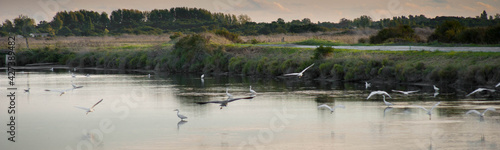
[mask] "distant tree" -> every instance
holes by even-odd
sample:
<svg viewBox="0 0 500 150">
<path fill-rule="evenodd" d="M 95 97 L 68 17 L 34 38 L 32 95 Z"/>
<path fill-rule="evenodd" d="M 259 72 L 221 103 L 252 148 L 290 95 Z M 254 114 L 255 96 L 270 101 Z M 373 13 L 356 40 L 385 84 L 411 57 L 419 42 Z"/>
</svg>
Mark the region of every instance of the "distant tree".
<svg viewBox="0 0 500 150">
<path fill-rule="evenodd" d="M 14 26 L 12 22 L 11 21 L 7 19 L 7 21 L 6 19 L 2 26 L 2 31 L 7 32 L 15 32 L 14 30 Z"/>
<path fill-rule="evenodd" d="M 450 21 L 446 21 L 437 27 L 433 34 L 429 37 L 429 41 L 434 41 L 436 40 L 440 42 L 451 43 L 449 42 L 454 42 L 458 41 L 457 36 L 461 31 L 465 29 L 465 27 L 461 25 L 460 21 L 452 20 Z"/>
<path fill-rule="evenodd" d="M 60 29 L 57 33 L 57 35 L 69 36 L 73 35 L 72 31 L 68 27 L 64 27 Z"/>
<path fill-rule="evenodd" d="M 304 18 L 302 21 L 303 24 L 311 24 L 312 23 L 310 19 L 308 18 Z"/>
<path fill-rule="evenodd" d="M 29 49 L 29 45 L 28 38 L 29 37 L 31 33 L 36 33 L 37 31 L 35 27 L 35 23 L 34 19 L 28 17 L 23 15 L 20 15 L 20 16 L 14 19 L 14 29 L 16 33 L 21 35 L 24 37 L 25 37 L 27 49 Z"/>
<path fill-rule="evenodd" d="M 353 23 L 357 25 L 357 27 L 367 27 L 371 26 L 372 21 L 371 17 L 364 15 L 362 16 L 358 17 L 360 18 L 355 18 L 353 22 Z"/>
<path fill-rule="evenodd" d="M 485 10 L 484 9 L 480 16 L 481 19 L 486 20 L 488 19 L 488 16 Z"/>
<path fill-rule="evenodd" d="M 251 18 L 247 15 L 242 15 L 244 14 L 238 16 L 238 18 L 240 23 L 242 24 L 246 24 L 247 22 L 251 22 Z"/>
</svg>

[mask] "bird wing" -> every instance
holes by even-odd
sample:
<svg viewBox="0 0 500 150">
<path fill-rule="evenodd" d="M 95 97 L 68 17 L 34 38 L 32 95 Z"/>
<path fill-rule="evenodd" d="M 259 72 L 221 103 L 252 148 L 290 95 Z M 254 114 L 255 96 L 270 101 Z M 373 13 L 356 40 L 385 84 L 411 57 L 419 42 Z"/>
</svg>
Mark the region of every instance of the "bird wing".
<svg viewBox="0 0 500 150">
<path fill-rule="evenodd" d="M 397 90 L 393 90 L 391 91 L 396 92 L 403 93 L 404 94 L 406 92 Z"/>
<path fill-rule="evenodd" d="M 436 106 L 437 108 L 437 104 L 438 105 L 442 102 L 439 102 L 435 104 L 430 110 L 431 112 Z"/>
<path fill-rule="evenodd" d="M 421 90 L 417 90 L 415 91 L 407 91 L 407 93 L 410 93 L 408 94 L 419 92 Z"/>
<path fill-rule="evenodd" d="M 181 114 L 178 114 L 178 118 L 179 117 L 182 119 L 186 119 L 189 118 Z"/>
<path fill-rule="evenodd" d="M 326 108 L 330 110 L 333 110 L 331 107 L 325 104 L 321 104 L 323 105 L 318 106 L 318 108 L 322 108 L 322 107 Z"/>
<path fill-rule="evenodd" d="M 251 96 L 250 97 L 236 98 L 228 99 L 225 101 L 229 102 L 232 102 L 237 100 L 246 99 L 251 99 L 255 98 Z"/>
<path fill-rule="evenodd" d="M 79 86 L 72 84 L 74 90 L 75 89 L 82 88 L 84 86 Z"/>
<path fill-rule="evenodd" d="M 475 110 L 470 110 L 466 112 L 466 114 L 475 113 L 478 115 L 482 115 L 481 114 L 479 111 Z"/>
<path fill-rule="evenodd" d="M 371 92 L 367 98 L 365 99 L 368 99 L 372 96 L 376 94 L 376 92 Z"/>
<path fill-rule="evenodd" d="M 334 106 L 334 110 L 336 108 L 344 108 L 345 110 L 345 106 L 343 105 L 338 105 Z"/>
<path fill-rule="evenodd" d="M 430 111 L 425 108 L 426 107 L 419 106 L 414 106 L 420 108 L 428 112 Z"/>
<path fill-rule="evenodd" d="M 77 106 L 73 106 L 76 108 L 77 108 L 88 111 L 91 110 L 89 108 Z"/>
<path fill-rule="evenodd" d="M 495 92 L 497 90 L 491 89 L 483 89 L 491 92 Z"/>
<path fill-rule="evenodd" d="M 202 104 L 215 103 L 222 103 L 225 101 L 209 101 L 207 102 L 195 102 L 198 104 Z"/>
<path fill-rule="evenodd" d="M 314 62 L 313 64 L 307 67 L 303 70 L 299 73 L 303 73 L 308 69 L 314 65 Z"/>
<path fill-rule="evenodd" d="M 500 85 L 500 83 L 499 83 L 494 87 L 499 87 Z"/>
<path fill-rule="evenodd" d="M 301 73 L 291 73 L 287 74 L 282 75 L 284 76 L 296 76 L 300 74 Z"/>
<path fill-rule="evenodd" d="M 483 111 L 482 115 L 484 116 L 484 114 L 488 111 L 496 111 L 496 109 L 492 107 L 491 107 L 487 108 L 487 109 Z"/>
<path fill-rule="evenodd" d="M 91 107 L 92 108 L 93 108 L 97 105 L 103 101 L 103 99 L 100 100 Z"/>
<path fill-rule="evenodd" d="M 467 95 L 465 96 L 467 97 L 471 95 L 484 90 L 485 89 L 479 88 L 475 90 L 474 91 Z"/>
<path fill-rule="evenodd" d="M 391 98 L 392 98 L 387 92 L 383 91 L 380 92 L 385 95 L 386 95 Z"/>
</svg>

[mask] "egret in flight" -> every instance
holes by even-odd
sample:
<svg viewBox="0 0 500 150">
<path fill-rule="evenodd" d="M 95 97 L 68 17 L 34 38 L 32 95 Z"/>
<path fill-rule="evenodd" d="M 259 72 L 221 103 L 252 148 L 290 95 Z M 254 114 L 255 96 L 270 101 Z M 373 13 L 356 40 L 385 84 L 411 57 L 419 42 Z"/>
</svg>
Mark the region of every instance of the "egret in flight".
<svg viewBox="0 0 500 150">
<path fill-rule="evenodd" d="M 434 105 L 433 105 L 431 109 L 429 109 L 429 110 L 421 106 L 415 106 L 422 109 L 426 111 L 429 116 L 429 120 L 431 120 L 432 110 L 438 106 L 436 105 L 438 105 L 442 102 L 438 102 Z"/>
<path fill-rule="evenodd" d="M 440 89 L 434 85 L 433 86 L 433 87 L 436 93 L 437 92 L 440 90 Z"/>
<path fill-rule="evenodd" d="M 368 89 L 371 85 L 372 84 L 365 81 L 365 89 Z"/>
<path fill-rule="evenodd" d="M 389 107 L 393 105 L 392 103 L 386 101 L 385 99 L 385 95 L 383 95 L 383 100 L 386 106 Z"/>
<path fill-rule="evenodd" d="M 391 98 L 392 98 L 387 92 L 383 91 L 375 91 L 371 92 L 367 98 L 368 99 L 374 95 L 385 95 Z"/>
<path fill-rule="evenodd" d="M 480 116 L 481 118 L 484 117 L 485 113 L 488 111 L 496 111 L 496 109 L 492 107 L 490 107 L 488 108 L 481 113 L 479 111 L 475 110 L 470 110 L 465 113 L 467 114 L 474 113 Z"/>
<path fill-rule="evenodd" d="M 73 85 L 73 81 L 71 81 L 72 83 L 73 89 L 83 88 L 83 86 L 78 86 L 74 84 Z"/>
<path fill-rule="evenodd" d="M 467 97 L 474 94 L 478 92 L 481 92 L 487 90 L 485 91 L 495 92 L 495 90 L 491 89 L 481 88 L 479 88 L 475 90 L 474 91 L 467 95 L 465 96 Z"/>
<path fill-rule="evenodd" d="M 413 93 L 419 92 L 419 90 L 413 91 L 403 91 L 395 90 L 391 90 L 394 92 L 398 92 L 403 94 L 406 95 Z"/>
<path fill-rule="evenodd" d="M 332 114 L 334 112 L 336 108 L 341 108 L 345 109 L 345 106 L 343 105 L 337 105 L 333 107 L 333 108 L 325 104 L 321 104 L 323 105 L 318 106 L 318 108 L 326 108 L 330 110 Z"/>
<path fill-rule="evenodd" d="M 195 102 L 198 104 L 202 104 L 215 103 L 220 104 L 220 109 L 224 108 L 222 107 L 227 107 L 227 104 L 234 101 L 244 99 L 251 99 L 255 97 L 249 96 L 251 97 L 235 98 L 229 98 L 225 100 L 221 101 L 217 101 L 201 102 Z"/>
<path fill-rule="evenodd" d="M 182 121 L 185 119 L 187 119 L 187 117 L 181 114 L 179 114 L 179 110 L 177 109 L 173 110 L 176 111 L 177 111 L 177 115 L 181 120 Z"/>
<path fill-rule="evenodd" d="M 60 93 L 60 97 L 61 96 L 67 92 L 68 91 L 73 90 L 73 88 L 69 88 L 71 89 L 59 90 L 44 89 L 46 90 L 44 91 L 55 92 Z"/>
<path fill-rule="evenodd" d="M 299 78 L 302 77 L 304 72 L 308 69 L 314 65 L 314 62 L 313 64 L 305 68 L 305 69 L 298 73 L 293 73 L 285 74 L 282 76 L 298 76 Z"/>
<path fill-rule="evenodd" d="M 88 113 L 96 111 L 94 110 L 95 109 L 93 108 L 104 100 L 102 99 L 100 100 L 91 107 L 89 108 L 77 106 L 74 106 L 74 107 L 88 111 L 86 113 L 87 116 L 88 114 Z"/>
</svg>

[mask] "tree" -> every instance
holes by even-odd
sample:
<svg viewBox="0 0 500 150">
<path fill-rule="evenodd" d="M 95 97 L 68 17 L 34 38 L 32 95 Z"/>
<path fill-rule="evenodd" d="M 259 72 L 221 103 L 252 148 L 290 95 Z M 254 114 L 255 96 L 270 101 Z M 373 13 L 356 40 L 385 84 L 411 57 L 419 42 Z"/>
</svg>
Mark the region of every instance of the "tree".
<svg viewBox="0 0 500 150">
<path fill-rule="evenodd" d="M 6 20 L 5 21 L 2 26 L 2 30 L 6 32 L 14 32 L 14 27 L 13 23 L 9 20 L 8 19 Z"/>
<path fill-rule="evenodd" d="M 371 26 L 372 21 L 371 17 L 364 15 L 362 16 L 361 16 L 358 18 L 354 19 L 353 23 L 354 22 L 355 25 L 356 23 L 357 27 L 367 27 Z"/>
<path fill-rule="evenodd" d="M 242 15 L 244 14 L 238 16 L 238 18 L 240 23 L 242 24 L 246 24 L 247 22 L 251 22 L 251 18 L 247 15 Z"/>
<path fill-rule="evenodd" d="M 28 17 L 23 15 L 18 16 L 20 17 L 14 19 L 14 29 L 16 33 L 21 35 L 24 37 L 25 37 L 27 49 L 29 49 L 29 45 L 28 38 L 29 37 L 31 33 L 36 33 L 35 23 L 34 19 Z"/>
<path fill-rule="evenodd" d="M 481 14 L 480 18 L 484 20 L 487 20 L 488 18 L 488 16 L 485 10 L 483 10 L 483 12 Z"/>
</svg>

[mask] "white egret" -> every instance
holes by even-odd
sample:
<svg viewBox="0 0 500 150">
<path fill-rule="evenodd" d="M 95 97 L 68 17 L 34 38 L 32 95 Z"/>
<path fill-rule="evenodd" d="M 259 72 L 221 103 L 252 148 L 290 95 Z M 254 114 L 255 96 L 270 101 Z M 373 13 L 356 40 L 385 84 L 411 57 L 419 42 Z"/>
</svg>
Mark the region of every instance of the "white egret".
<svg viewBox="0 0 500 150">
<path fill-rule="evenodd" d="M 435 98 L 438 94 L 439 96 L 439 92 L 436 91 L 433 96 Z"/>
<path fill-rule="evenodd" d="M 337 105 L 333 107 L 333 108 L 325 104 L 321 104 L 323 105 L 318 106 L 318 108 L 326 108 L 330 110 L 332 114 L 334 112 L 336 108 L 344 108 L 345 110 L 345 106 L 343 105 Z"/>
<path fill-rule="evenodd" d="M 224 108 L 222 107 L 227 107 L 227 104 L 234 101 L 244 99 L 252 99 L 255 97 L 249 96 L 251 97 L 235 98 L 229 98 L 225 100 L 221 101 L 217 101 L 201 102 L 196 102 L 197 104 L 201 104 L 216 103 L 220 104 L 220 109 Z"/>
<path fill-rule="evenodd" d="M 432 110 L 438 106 L 436 105 L 438 105 L 442 102 L 438 102 L 434 105 L 433 106 L 430 110 L 429 108 L 429 110 L 421 106 L 415 106 L 422 109 L 426 111 L 429 116 L 429 120 L 431 120 Z"/>
<path fill-rule="evenodd" d="M 495 92 L 495 90 L 491 89 L 481 88 L 479 88 L 475 90 L 467 95 L 465 96 L 467 97 L 478 92 L 481 92 L 487 90 L 485 91 Z"/>
<path fill-rule="evenodd" d="M 57 90 L 45 89 L 45 91 L 54 92 L 60 93 L 60 97 L 61 96 L 67 92 L 68 91 L 73 90 L 73 88 L 69 88 L 71 89 Z"/>
<path fill-rule="evenodd" d="M 499 83 L 494 87 L 499 87 L 500 85 L 500 81 Z"/>
<path fill-rule="evenodd" d="M 54 68 L 49 69 L 52 71 L 54 71 Z"/>
<path fill-rule="evenodd" d="M 73 70 L 75 73 L 77 69 L 75 68 Z"/>
<path fill-rule="evenodd" d="M 152 77 L 150 76 L 152 75 L 148 74 L 148 78 Z"/>
<path fill-rule="evenodd" d="M 88 113 L 96 111 L 94 110 L 95 109 L 93 108 L 104 100 L 102 99 L 100 100 L 91 107 L 89 108 L 77 106 L 74 106 L 74 107 L 88 111 L 86 113 L 87 116 L 88 114 Z"/>
<path fill-rule="evenodd" d="M 419 90 L 413 91 L 403 91 L 395 90 L 391 90 L 394 92 L 398 92 L 403 94 L 406 95 L 413 93 L 419 92 Z"/>
<path fill-rule="evenodd" d="M 30 88 L 26 89 L 24 89 L 24 91 L 29 93 L 30 92 Z"/>
<path fill-rule="evenodd" d="M 206 75 L 202 74 L 201 77 L 201 79 L 204 79 L 204 76 Z"/>
<path fill-rule="evenodd" d="M 228 97 L 228 99 L 232 99 L 234 97 L 229 93 L 228 92 L 228 88 L 226 88 L 226 94 Z"/>
<path fill-rule="evenodd" d="M 252 87 L 251 85 L 249 90 L 252 95 L 256 95 L 257 94 L 253 89 L 252 91 Z"/>
<path fill-rule="evenodd" d="M 73 73 L 71 74 L 72 78 L 75 78 L 77 76 Z"/>
<path fill-rule="evenodd" d="M 490 107 L 488 108 L 481 113 L 479 111 L 475 110 L 470 110 L 466 112 L 467 115 L 471 113 L 475 113 L 481 117 L 485 117 L 484 116 L 487 111 L 496 111 L 496 109 L 492 107 Z"/>
<path fill-rule="evenodd" d="M 385 95 L 383 95 L 383 100 L 386 106 L 389 107 L 393 105 L 395 105 L 391 103 L 386 101 L 385 99 Z"/>
<path fill-rule="evenodd" d="M 307 67 L 300 72 L 298 73 L 293 73 L 285 74 L 282 76 L 298 76 L 299 78 L 302 77 L 304 72 L 308 69 L 314 65 L 314 62 L 313 64 Z"/>
<path fill-rule="evenodd" d="M 375 91 L 371 92 L 367 98 L 368 99 L 374 95 L 385 95 L 391 98 L 392 98 L 387 92 L 383 91 Z"/>
<path fill-rule="evenodd" d="M 439 88 L 434 85 L 433 86 L 433 87 L 435 91 L 436 92 L 440 90 Z"/>
<path fill-rule="evenodd" d="M 365 89 L 369 89 L 367 88 L 371 87 L 371 83 L 369 83 L 365 81 Z"/>
<path fill-rule="evenodd" d="M 188 118 L 188 117 L 185 116 L 181 114 L 179 114 L 179 110 L 177 109 L 173 110 L 176 111 L 177 111 L 177 115 L 181 120 L 181 121 Z"/>
</svg>

